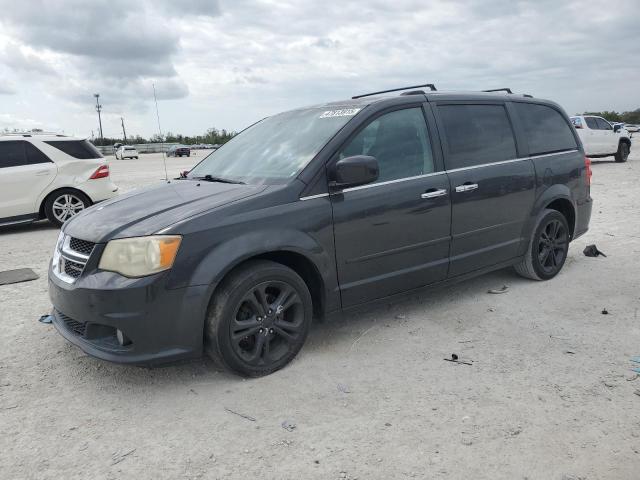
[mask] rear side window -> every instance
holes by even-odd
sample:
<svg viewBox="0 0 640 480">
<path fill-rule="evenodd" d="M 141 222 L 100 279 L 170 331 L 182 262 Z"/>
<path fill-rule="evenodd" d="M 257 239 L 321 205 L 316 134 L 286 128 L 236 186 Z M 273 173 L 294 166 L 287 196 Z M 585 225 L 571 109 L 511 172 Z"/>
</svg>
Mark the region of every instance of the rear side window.
<svg viewBox="0 0 640 480">
<path fill-rule="evenodd" d="M 514 103 L 515 108 L 522 123 L 525 134 L 527 139 L 530 155 L 535 155 L 577 149 L 577 144 L 571 127 L 566 121 L 564 117 L 556 110 L 550 107 L 543 105 L 524 103 Z"/>
<path fill-rule="evenodd" d="M 0 168 L 6 168 L 25 165 L 26 162 L 25 157 L 24 141 L 5 141 L 0 143 Z"/>
<path fill-rule="evenodd" d="M 512 129 L 504 105 L 442 105 L 437 108 L 444 127 L 444 134 L 446 141 L 446 169 L 460 168 L 506 160 L 515 159 L 517 155 L 515 141 Z"/>
<path fill-rule="evenodd" d="M 593 129 L 595 130 L 599 129 L 599 127 L 597 123 L 597 120 L 593 117 L 585 117 L 585 121 L 589 129 Z"/>
<path fill-rule="evenodd" d="M 52 163 L 50 159 L 41 151 L 35 146 L 28 142 L 24 142 L 25 151 L 26 155 L 26 164 L 33 164 Z"/>
<path fill-rule="evenodd" d="M 71 156 L 78 159 L 91 159 L 102 158 L 101 154 L 91 143 L 86 140 L 74 141 L 59 141 L 46 141 L 46 143 Z"/>
</svg>

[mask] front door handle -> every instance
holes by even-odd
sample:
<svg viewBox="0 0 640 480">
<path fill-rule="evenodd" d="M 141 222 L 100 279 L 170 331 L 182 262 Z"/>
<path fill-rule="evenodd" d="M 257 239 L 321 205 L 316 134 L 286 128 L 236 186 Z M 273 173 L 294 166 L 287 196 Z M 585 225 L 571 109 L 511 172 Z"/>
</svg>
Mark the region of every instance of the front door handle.
<svg viewBox="0 0 640 480">
<path fill-rule="evenodd" d="M 49 175 L 49 170 L 43 170 L 36 172 L 35 176 L 42 176 Z"/>
<path fill-rule="evenodd" d="M 475 190 L 479 187 L 477 183 L 467 183 L 458 186 L 454 189 L 457 193 L 466 192 Z"/>
<path fill-rule="evenodd" d="M 423 199 L 427 199 L 445 196 L 447 195 L 447 190 L 445 189 L 431 189 L 421 194 L 421 198 Z"/>
</svg>

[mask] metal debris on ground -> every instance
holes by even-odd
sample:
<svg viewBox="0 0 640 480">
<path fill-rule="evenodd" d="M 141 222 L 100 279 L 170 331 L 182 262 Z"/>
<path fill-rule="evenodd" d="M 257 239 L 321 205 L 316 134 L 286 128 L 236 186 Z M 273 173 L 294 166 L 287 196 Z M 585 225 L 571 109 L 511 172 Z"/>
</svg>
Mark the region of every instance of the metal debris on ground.
<svg viewBox="0 0 640 480">
<path fill-rule="evenodd" d="M 43 315 L 37 320 L 41 323 L 46 324 L 51 324 L 53 320 L 53 319 L 52 315 L 48 314 L 47 315 Z"/>
<path fill-rule="evenodd" d="M 248 415 L 243 414 L 232 410 L 226 407 L 223 408 L 228 412 L 241 417 L 245 419 L 250 421 L 255 422 L 256 420 L 255 418 Z"/>
<path fill-rule="evenodd" d="M 39 278 L 39 277 L 32 269 L 28 268 L 21 268 L 12 270 L 0 271 L 0 285 L 4 285 L 23 282 L 35 280 Z"/>
<path fill-rule="evenodd" d="M 568 354 L 575 354 L 575 352 L 570 350 L 567 350 L 563 353 Z"/>
<path fill-rule="evenodd" d="M 601 314 L 605 315 L 609 314 L 608 310 L 606 308 L 602 310 L 601 313 Z"/>
<path fill-rule="evenodd" d="M 289 420 L 286 420 L 281 423 L 282 428 L 290 432 L 294 431 L 296 429 L 297 425 L 293 422 Z"/>
<path fill-rule="evenodd" d="M 605 254 L 597 248 L 595 244 L 594 244 L 584 247 L 586 248 L 582 251 L 584 255 L 590 257 L 596 257 L 600 256 L 607 257 L 607 255 Z"/>
<path fill-rule="evenodd" d="M 350 388 L 346 385 L 339 383 L 337 386 L 338 391 L 339 391 L 346 394 L 351 393 Z"/>
<path fill-rule="evenodd" d="M 136 451 L 136 448 L 134 448 L 122 454 L 118 452 L 114 453 L 112 457 L 113 461 L 112 460 L 112 465 L 115 465 L 123 461 L 130 455 Z"/>
<path fill-rule="evenodd" d="M 632 357 L 631 360 L 632 362 L 636 363 L 640 363 L 640 356 L 636 357 Z"/>
<path fill-rule="evenodd" d="M 493 294 L 500 294 L 505 293 L 507 292 L 509 288 L 507 285 L 503 285 L 501 288 L 497 289 L 492 289 L 488 290 L 488 293 Z"/>
<path fill-rule="evenodd" d="M 473 363 L 461 360 L 459 358 L 457 354 L 453 353 L 451 356 L 451 358 L 444 358 L 445 361 L 462 364 L 469 365 L 473 365 Z"/>
</svg>

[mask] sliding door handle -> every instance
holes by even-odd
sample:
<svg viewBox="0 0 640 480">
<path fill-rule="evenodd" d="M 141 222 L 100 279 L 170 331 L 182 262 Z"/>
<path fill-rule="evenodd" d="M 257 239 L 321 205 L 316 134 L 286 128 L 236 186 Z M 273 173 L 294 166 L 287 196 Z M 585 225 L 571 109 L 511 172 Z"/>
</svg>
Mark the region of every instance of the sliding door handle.
<svg viewBox="0 0 640 480">
<path fill-rule="evenodd" d="M 455 189 L 456 192 L 459 193 L 471 191 L 475 190 L 479 187 L 477 183 L 465 183 L 465 184 L 457 186 Z"/>
<path fill-rule="evenodd" d="M 421 198 L 423 199 L 427 199 L 445 196 L 447 195 L 447 190 L 445 189 L 432 189 L 432 190 L 425 191 L 427 192 L 421 194 Z"/>
</svg>

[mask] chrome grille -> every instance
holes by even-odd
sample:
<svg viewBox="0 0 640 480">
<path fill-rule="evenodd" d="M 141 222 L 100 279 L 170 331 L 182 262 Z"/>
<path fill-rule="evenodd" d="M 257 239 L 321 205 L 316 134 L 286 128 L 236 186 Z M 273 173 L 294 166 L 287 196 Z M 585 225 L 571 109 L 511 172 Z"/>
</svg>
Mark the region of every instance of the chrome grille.
<svg viewBox="0 0 640 480">
<path fill-rule="evenodd" d="M 77 238 L 71 237 L 69 243 L 69 247 L 72 251 L 78 252 L 84 255 L 90 255 L 96 243 L 83 240 Z"/>
<path fill-rule="evenodd" d="M 64 272 L 71 277 L 77 278 L 81 275 L 84 268 L 84 264 L 83 264 L 66 259 L 64 261 Z"/>
<path fill-rule="evenodd" d="M 73 283 L 81 276 L 95 246 L 95 243 L 67 236 L 61 233 L 57 243 L 52 262 L 53 272 L 58 278 L 67 283 Z"/>
</svg>

